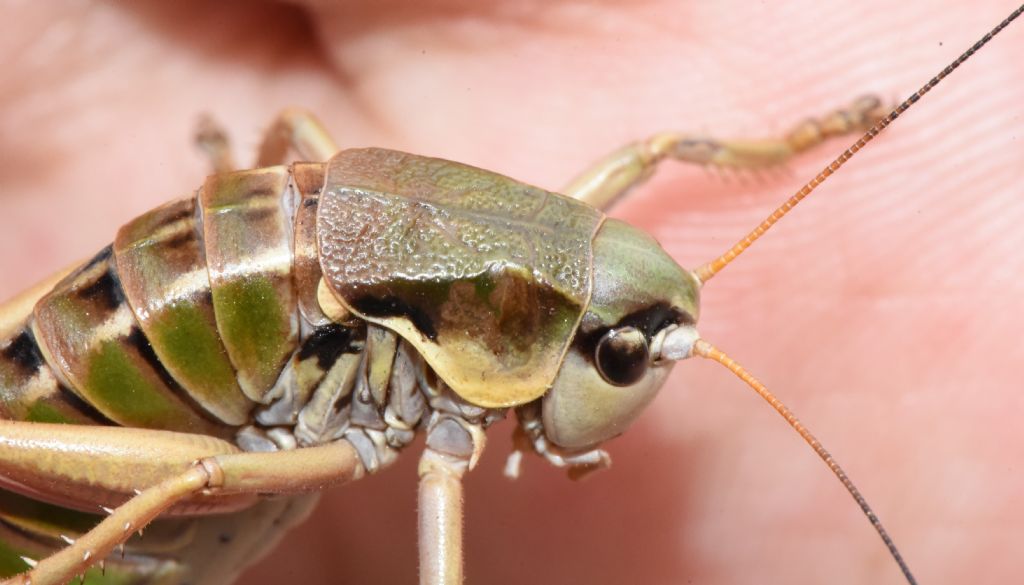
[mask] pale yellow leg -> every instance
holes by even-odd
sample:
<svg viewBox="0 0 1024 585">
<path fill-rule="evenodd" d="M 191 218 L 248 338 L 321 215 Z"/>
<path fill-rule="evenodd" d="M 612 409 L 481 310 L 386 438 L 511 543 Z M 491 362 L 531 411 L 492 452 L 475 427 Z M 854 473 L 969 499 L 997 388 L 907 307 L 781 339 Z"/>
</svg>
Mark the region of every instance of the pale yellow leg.
<svg viewBox="0 0 1024 585">
<path fill-rule="evenodd" d="M 289 108 L 280 113 L 266 133 L 260 147 L 257 162 L 257 168 L 290 162 L 287 157 L 289 151 L 294 150 L 302 162 L 319 162 L 326 161 L 338 152 L 339 148 L 323 126 L 311 113 L 301 109 Z"/>
<path fill-rule="evenodd" d="M 420 585 L 461 585 L 463 581 L 463 497 L 462 478 L 466 471 L 474 467 L 484 449 L 485 435 L 479 421 L 472 422 L 456 415 L 435 412 L 427 427 L 426 447 L 419 462 L 419 511 L 418 520 Z"/>
<path fill-rule="evenodd" d="M 436 453 L 428 449 L 420 461 L 420 510 L 419 514 L 420 562 L 420 585 L 462 585 L 462 477 L 467 467 L 466 461 Z"/>
<path fill-rule="evenodd" d="M 55 503 L 74 508 L 95 512 L 100 506 L 115 507 L 125 502 L 138 489 L 144 489 L 179 474 L 191 463 L 206 457 L 239 452 L 233 444 L 208 436 L 174 432 L 118 427 L 37 423 L 2 420 L 0 424 L 0 484 L 30 495 L 36 493 Z"/>
<path fill-rule="evenodd" d="M 353 446 L 345 440 L 317 447 L 267 453 L 225 452 L 218 440 L 203 436 L 113 427 L 76 427 L 84 435 L 71 444 L 64 440 L 60 429 L 75 431 L 71 426 L 4 421 L 0 426 L 0 480 L 14 481 L 10 486 L 17 491 L 19 485 L 36 495 L 41 492 L 62 501 L 72 497 L 50 486 L 69 484 L 101 500 L 111 494 L 131 493 L 135 487 L 143 490 L 116 509 L 102 522 L 61 551 L 37 562 L 28 572 L 5 580 L 3 584 L 64 584 L 107 556 L 112 550 L 159 515 L 183 502 L 208 499 L 209 503 L 253 501 L 258 494 L 271 493 L 293 494 L 319 490 L 326 486 L 358 479 L 365 471 Z M 205 453 L 201 459 L 182 459 L 182 453 Z M 27 471 L 33 474 L 26 485 Z"/>
<path fill-rule="evenodd" d="M 601 209 L 606 209 L 630 190 L 647 179 L 659 163 L 666 159 L 731 169 L 758 169 L 779 166 L 795 155 L 821 143 L 827 139 L 848 133 L 865 131 L 889 112 L 881 100 L 874 96 L 865 96 L 854 101 L 849 107 L 838 110 L 820 119 L 807 119 L 783 137 L 758 140 L 720 140 L 694 135 L 670 133 L 657 134 L 646 140 L 628 145 L 612 153 L 572 180 L 561 192 Z"/>
<path fill-rule="evenodd" d="M 463 500 L 462 477 L 467 467 L 466 461 L 437 453 L 428 449 L 421 460 L 419 488 L 419 568 L 421 585 L 461 585 L 463 581 Z"/>
<path fill-rule="evenodd" d="M 198 465 L 182 474 L 169 479 L 143 492 L 118 508 L 106 518 L 67 547 L 40 561 L 26 573 L 20 574 L 4 581 L 4 585 L 59 585 L 70 582 L 75 576 L 84 574 L 93 564 L 100 562 L 113 551 L 115 547 L 127 540 L 136 530 L 140 530 L 175 503 L 205 488 L 210 480 L 207 472 L 202 466 Z"/>
<path fill-rule="evenodd" d="M 200 118 L 196 132 L 195 139 L 196 144 L 209 160 L 213 173 L 223 173 L 235 170 L 236 166 L 231 152 L 230 141 L 222 126 L 210 115 L 204 114 Z"/>
<path fill-rule="evenodd" d="M 259 168 L 292 162 L 288 157 L 290 151 L 298 155 L 298 159 L 305 162 L 324 162 L 338 152 L 339 148 L 323 126 L 310 112 L 296 108 L 289 108 L 279 114 L 265 133 L 260 146 L 255 167 Z M 232 155 L 230 141 L 226 132 L 210 115 L 204 115 L 200 119 L 195 138 L 196 143 L 209 159 L 214 173 L 230 172 L 237 169 Z"/>
</svg>

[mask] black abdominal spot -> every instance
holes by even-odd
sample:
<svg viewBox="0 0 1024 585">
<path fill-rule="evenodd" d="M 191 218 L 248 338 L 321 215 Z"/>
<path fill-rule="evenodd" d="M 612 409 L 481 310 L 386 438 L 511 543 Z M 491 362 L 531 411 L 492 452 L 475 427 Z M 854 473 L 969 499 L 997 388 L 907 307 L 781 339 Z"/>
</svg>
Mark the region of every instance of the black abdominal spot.
<svg viewBox="0 0 1024 585">
<path fill-rule="evenodd" d="M 221 420 L 211 413 L 194 398 L 190 392 L 179 384 L 164 366 L 144 334 L 138 325 L 133 325 L 129 334 L 122 339 L 123 343 L 134 348 L 160 379 L 162 383 L 184 402 L 194 412 L 206 420 L 218 424 L 226 424 Z"/>
<path fill-rule="evenodd" d="M 101 250 L 88 261 L 84 265 L 83 269 L 87 269 L 95 265 L 106 262 L 112 257 L 113 251 L 112 245 L 109 245 Z"/>
<path fill-rule="evenodd" d="M 100 302 L 104 308 L 112 311 L 117 309 L 125 300 L 124 292 L 118 280 L 109 267 L 91 283 L 75 291 L 75 295 L 81 299 Z M 90 262 L 89 266 L 96 264 L 109 258 L 109 252 L 105 258 L 102 251 L 94 260 Z M 109 251 L 110 246 L 104 250 Z"/>
<path fill-rule="evenodd" d="M 142 331 L 137 325 L 131 327 L 130 333 L 126 336 L 124 340 L 126 344 L 136 349 L 138 353 L 160 378 L 167 387 L 181 394 L 183 391 L 177 382 L 164 367 L 162 363 Z"/>
<path fill-rule="evenodd" d="M 316 328 L 303 343 L 298 352 L 299 361 L 315 356 L 320 370 L 328 371 L 341 354 L 350 352 L 358 330 L 354 328 L 333 323 Z"/>
<path fill-rule="evenodd" d="M 62 384 L 58 384 L 58 392 L 61 400 L 68 406 L 87 418 L 101 425 L 116 425 L 94 407 L 76 394 L 71 390 Z"/>
<path fill-rule="evenodd" d="M 0 354 L 2 358 L 14 364 L 22 371 L 30 375 L 38 369 L 42 363 L 42 357 L 31 331 L 27 328 L 11 341 L 11 343 Z"/>
<path fill-rule="evenodd" d="M 353 302 L 353 307 L 360 312 L 373 317 L 405 317 L 426 337 L 432 341 L 437 341 L 437 332 L 431 319 L 423 310 L 418 307 L 411 305 L 402 299 L 394 296 L 390 296 L 379 298 L 371 296 L 365 296 Z"/>
</svg>

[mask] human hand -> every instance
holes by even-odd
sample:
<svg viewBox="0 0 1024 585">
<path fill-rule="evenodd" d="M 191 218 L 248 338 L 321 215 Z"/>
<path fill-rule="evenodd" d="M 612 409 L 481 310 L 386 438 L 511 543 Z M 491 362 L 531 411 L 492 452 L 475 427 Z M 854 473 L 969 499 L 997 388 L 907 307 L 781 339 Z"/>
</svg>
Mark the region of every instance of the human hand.
<svg viewBox="0 0 1024 585">
<path fill-rule="evenodd" d="M 6 74 L 0 90 L 0 177 L 5 215 L 0 243 L 21 253 L 0 258 L 4 296 L 103 246 L 126 219 L 199 186 L 207 167 L 187 142 L 200 112 L 211 112 L 234 132 L 236 159 L 248 161 L 261 129 L 281 107 L 300 104 L 318 113 L 343 147 L 376 145 L 460 160 L 555 190 L 594 159 L 625 142 L 662 130 L 701 131 L 724 137 L 771 135 L 871 91 L 903 98 L 1013 9 L 946 2 L 937 11 L 904 4 L 792 2 L 782 8 L 726 3 L 452 2 L 307 3 L 301 7 L 247 3 L 84 3 L 69 7 L 19 6 L 2 40 Z M 759 376 L 815 431 L 860 486 L 923 582 L 1009 581 L 1021 568 L 1014 552 L 1024 521 L 1019 501 L 1024 475 L 1015 462 L 1024 406 L 1019 397 L 1022 256 L 1015 236 L 1024 213 L 1020 192 L 1024 155 L 1014 139 L 1021 131 L 1018 57 L 1024 36 L 1017 24 L 911 111 L 705 290 L 700 331 Z M 492 428 L 489 452 L 467 481 L 467 575 L 472 583 L 899 582 L 897 570 L 843 489 L 785 425 L 724 371 L 709 364 L 683 363 L 646 415 L 610 448 L 615 468 L 578 485 L 533 459 L 516 484 L 499 477 L 510 424 Z M 245 583 L 411 582 L 415 577 L 415 453 L 407 453 L 394 470 L 330 492 L 311 523 L 289 535 L 276 554 L 246 574 Z M 718 177 L 671 163 L 613 214 L 649 229 L 682 264 L 693 267 L 724 250 L 847 145 L 842 139 L 794 162 L 791 178 Z"/>
</svg>

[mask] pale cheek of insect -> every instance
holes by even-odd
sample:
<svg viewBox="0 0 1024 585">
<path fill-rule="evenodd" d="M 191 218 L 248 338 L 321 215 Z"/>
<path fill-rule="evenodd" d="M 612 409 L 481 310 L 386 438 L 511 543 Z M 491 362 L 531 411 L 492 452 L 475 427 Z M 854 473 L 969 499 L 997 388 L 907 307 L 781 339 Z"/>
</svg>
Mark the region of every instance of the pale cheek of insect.
<svg viewBox="0 0 1024 585">
<path fill-rule="evenodd" d="M 571 350 L 567 354 L 561 370 L 552 388 L 543 398 L 543 420 L 545 432 L 549 440 L 563 448 L 573 449 L 590 447 L 621 434 L 653 399 L 671 369 L 672 361 L 650 366 L 645 375 L 633 384 L 626 386 L 611 385 L 598 373 L 592 361 Z"/>
</svg>

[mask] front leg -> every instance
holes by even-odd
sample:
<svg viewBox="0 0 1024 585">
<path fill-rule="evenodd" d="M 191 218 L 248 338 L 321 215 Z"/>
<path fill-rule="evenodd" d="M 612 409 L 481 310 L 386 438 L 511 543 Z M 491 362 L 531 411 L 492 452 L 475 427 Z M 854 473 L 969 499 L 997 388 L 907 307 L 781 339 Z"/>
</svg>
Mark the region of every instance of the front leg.
<svg viewBox="0 0 1024 585">
<path fill-rule="evenodd" d="M 428 427 L 427 446 L 419 463 L 419 565 L 421 585 L 461 585 L 463 581 L 463 497 L 462 476 L 474 466 L 483 448 L 484 436 L 481 426 L 449 414 L 435 413 Z"/>
</svg>

